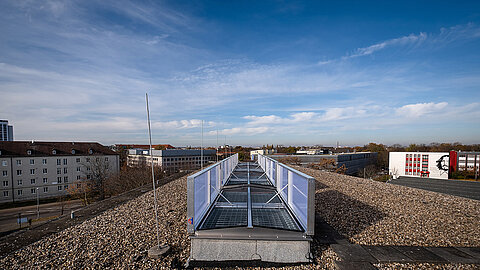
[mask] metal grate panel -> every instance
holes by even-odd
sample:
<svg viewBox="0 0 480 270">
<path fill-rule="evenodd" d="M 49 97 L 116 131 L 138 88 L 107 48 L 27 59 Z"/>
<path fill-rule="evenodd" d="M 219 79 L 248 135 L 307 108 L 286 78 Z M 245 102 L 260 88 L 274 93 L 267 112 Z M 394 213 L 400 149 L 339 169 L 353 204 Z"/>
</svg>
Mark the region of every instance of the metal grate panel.
<svg viewBox="0 0 480 270">
<path fill-rule="evenodd" d="M 200 229 L 210 229 L 230 227 L 243 226 L 247 226 L 247 208 L 223 208 L 215 207 L 209 215 L 205 221 L 202 225 Z"/>
<path fill-rule="evenodd" d="M 236 175 L 231 177 L 236 179 L 235 176 L 239 178 L 245 178 L 245 180 L 248 176 L 248 172 L 246 171 L 240 171 L 236 169 L 236 170 L 232 173 Z"/>
<path fill-rule="evenodd" d="M 270 182 L 268 180 L 264 179 L 258 179 L 258 180 L 256 179 L 252 180 L 251 178 L 250 183 L 255 184 L 270 186 L 272 186 Z"/>
<path fill-rule="evenodd" d="M 257 178 L 262 177 L 260 178 L 266 179 L 266 176 L 263 171 L 250 171 L 250 178 Z"/>
<path fill-rule="evenodd" d="M 291 217 L 286 209 L 272 209 L 252 208 L 252 214 L 253 226 L 259 226 L 273 228 L 284 229 L 288 230 L 301 231 L 292 217 Z"/>
<path fill-rule="evenodd" d="M 231 202 L 233 203 L 236 202 L 247 202 L 247 193 L 246 191 L 242 192 L 234 191 L 225 191 L 221 194 L 224 196 Z M 224 198 L 220 196 L 218 200 L 220 202 L 227 202 Z"/>
<path fill-rule="evenodd" d="M 275 194 L 274 192 L 262 193 L 260 193 L 252 192 L 252 203 L 265 203 L 272 198 Z M 281 201 L 277 196 L 271 200 L 270 203 L 281 203 Z"/>
<path fill-rule="evenodd" d="M 248 180 L 246 179 L 240 179 L 232 178 L 232 176 L 226 184 L 227 186 L 230 185 L 236 185 L 247 184 L 248 182 Z"/>
</svg>

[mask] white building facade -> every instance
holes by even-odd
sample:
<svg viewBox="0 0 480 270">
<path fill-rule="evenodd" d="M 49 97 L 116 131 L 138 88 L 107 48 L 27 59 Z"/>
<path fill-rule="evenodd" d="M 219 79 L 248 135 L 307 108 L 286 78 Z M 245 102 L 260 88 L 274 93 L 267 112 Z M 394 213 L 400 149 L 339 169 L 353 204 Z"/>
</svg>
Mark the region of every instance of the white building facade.
<svg viewBox="0 0 480 270">
<path fill-rule="evenodd" d="M 106 173 L 113 174 L 119 172 L 119 155 L 105 147 L 97 143 L 45 142 L 0 142 L 0 177 L 1 181 L 0 192 L 0 203 L 4 203 L 34 200 L 38 197 L 40 199 L 69 195 L 69 188 L 82 182 L 93 178 L 94 170 L 93 166 L 102 166 Z"/>
<path fill-rule="evenodd" d="M 161 169 L 175 171 L 185 169 L 196 169 L 202 167 L 202 160 L 204 165 L 216 160 L 216 150 L 206 149 L 202 150 L 190 149 L 169 149 L 165 150 L 152 150 L 154 166 L 163 167 Z M 149 150 L 141 149 L 129 149 L 127 164 L 132 167 L 145 165 L 149 166 L 151 162 L 151 158 Z"/>
<path fill-rule="evenodd" d="M 258 154 L 263 155 L 272 155 L 276 153 L 276 150 L 274 149 L 261 149 L 257 150 L 254 150 L 250 151 L 251 160 L 257 160 L 257 156 Z"/>
<path fill-rule="evenodd" d="M 395 179 L 401 176 L 412 177 L 418 177 L 442 179 L 448 179 L 449 171 L 449 152 L 389 152 L 389 173 Z"/>
</svg>

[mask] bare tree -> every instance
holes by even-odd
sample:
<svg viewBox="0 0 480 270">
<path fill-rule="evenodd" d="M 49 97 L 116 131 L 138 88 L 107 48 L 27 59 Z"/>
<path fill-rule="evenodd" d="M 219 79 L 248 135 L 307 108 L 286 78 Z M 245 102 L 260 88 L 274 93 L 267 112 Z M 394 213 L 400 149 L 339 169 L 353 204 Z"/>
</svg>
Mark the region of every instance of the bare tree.
<svg viewBox="0 0 480 270">
<path fill-rule="evenodd" d="M 287 157 L 289 156 L 281 158 L 278 161 L 282 163 L 286 164 L 301 165 L 301 161 L 300 158 L 292 156 L 293 157 Z"/>
<path fill-rule="evenodd" d="M 335 160 L 330 158 L 325 158 L 327 159 L 322 159 L 317 163 L 311 163 L 310 162 L 309 167 L 320 170 L 334 171 L 336 168 L 336 162 Z"/>
<path fill-rule="evenodd" d="M 105 185 L 108 178 L 112 176 L 112 174 L 108 160 L 103 156 L 90 156 L 83 164 L 83 171 L 85 175 L 84 179 L 91 181 L 91 185 L 92 191 L 97 193 L 101 200 L 105 199 L 105 193 L 106 187 Z"/>
<path fill-rule="evenodd" d="M 92 192 L 92 182 L 89 180 L 81 180 L 73 182 L 70 186 L 69 184 L 68 192 L 71 198 L 75 199 L 79 199 L 82 201 L 82 205 L 86 206 L 87 204 L 88 206 L 88 197 L 90 197 L 90 193 Z"/>
<path fill-rule="evenodd" d="M 151 174 L 150 167 L 146 166 L 137 166 L 133 167 L 127 167 L 122 169 L 118 174 L 112 175 L 106 179 L 105 183 L 104 183 L 106 195 L 111 196 L 116 195 L 135 188 L 151 183 Z M 155 175 L 158 180 L 163 178 L 165 174 L 161 166 L 155 166 Z"/>
<path fill-rule="evenodd" d="M 341 166 L 336 169 L 335 168 L 335 173 L 342 174 L 346 174 L 347 170 L 346 166 L 344 165 L 346 164 L 342 164 L 342 166 Z"/>
<path fill-rule="evenodd" d="M 368 165 L 363 168 L 358 170 L 357 175 L 359 177 L 367 178 L 371 178 L 375 176 L 378 171 L 379 171 L 377 166 L 375 164 L 371 164 L 369 165 Z"/>
<path fill-rule="evenodd" d="M 399 175 L 398 168 L 394 167 L 391 171 L 390 174 L 391 174 L 393 179 L 397 179 Z"/>
</svg>

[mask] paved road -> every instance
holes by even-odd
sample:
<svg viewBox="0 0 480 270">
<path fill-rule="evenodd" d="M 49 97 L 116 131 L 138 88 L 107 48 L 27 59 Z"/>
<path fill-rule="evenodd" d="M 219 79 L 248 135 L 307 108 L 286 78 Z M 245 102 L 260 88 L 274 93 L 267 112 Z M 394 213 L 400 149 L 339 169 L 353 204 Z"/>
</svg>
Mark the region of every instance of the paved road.
<svg viewBox="0 0 480 270">
<path fill-rule="evenodd" d="M 432 179 L 428 178 L 406 177 L 400 177 L 397 179 L 392 180 L 388 183 L 422 189 L 442 193 L 471 199 L 480 200 L 480 181 L 475 182 L 473 181 L 451 180 Z"/>
<path fill-rule="evenodd" d="M 26 217 L 29 219 L 37 219 L 37 205 L 32 206 L 28 206 L 13 208 L 4 209 L 0 210 L 0 232 L 8 231 L 13 229 L 18 228 L 17 220 L 19 212 L 22 217 Z M 54 202 L 54 203 L 42 204 L 39 207 L 40 213 L 40 217 L 61 216 L 62 202 Z M 80 200 L 73 200 L 64 202 L 64 214 L 68 213 L 72 210 L 80 208 L 82 206 Z"/>
</svg>

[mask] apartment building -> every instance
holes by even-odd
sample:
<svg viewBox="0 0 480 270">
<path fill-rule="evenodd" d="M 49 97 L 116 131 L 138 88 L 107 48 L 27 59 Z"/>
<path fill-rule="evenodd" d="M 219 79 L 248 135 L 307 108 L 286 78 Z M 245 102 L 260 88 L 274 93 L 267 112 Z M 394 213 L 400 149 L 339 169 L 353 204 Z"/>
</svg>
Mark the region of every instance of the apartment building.
<svg viewBox="0 0 480 270">
<path fill-rule="evenodd" d="M 58 197 L 69 194 L 68 189 L 94 177 L 94 171 L 100 167 L 108 174 L 117 173 L 119 169 L 119 155 L 99 143 L 83 142 L 34 142 L 16 141 L 14 142 L 0 142 L 0 177 L 1 181 L 0 190 L 0 203 L 25 201 L 40 198 Z"/>
<path fill-rule="evenodd" d="M 152 150 L 154 166 L 159 166 L 166 170 L 174 171 L 182 169 L 195 169 L 201 167 L 202 154 L 202 150 L 182 149 L 169 149 L 165 150 Z M 151 162 L 151 157 L 148 149 L 129 149 L 129 153 L 127 162 L 128 166 L 132 166 L 149 165 Z M 204 165 L 216 160 L 216 150 L 205 149 L 203 152 L 203 161 Z"/>
</svg>

